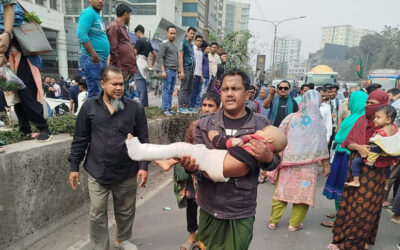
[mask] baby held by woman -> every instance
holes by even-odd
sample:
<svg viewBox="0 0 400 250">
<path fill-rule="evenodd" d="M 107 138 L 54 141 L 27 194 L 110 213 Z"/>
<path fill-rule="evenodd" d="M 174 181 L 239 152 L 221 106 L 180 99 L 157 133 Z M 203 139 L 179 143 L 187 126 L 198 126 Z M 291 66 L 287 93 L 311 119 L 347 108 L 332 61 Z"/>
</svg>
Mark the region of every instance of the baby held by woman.
<svg viewBox="0 0 400 250">
<path fill-rule="evenodd" d="M 141 144 L 138 139 L 129 134 L 126 143 L 129 155 L 132 160 L 139 161 L 154 161 L 162 169 L 166 171 L 179 162 L 177 159 L 189 154 L 199 165 L 199 170 L 206 172 L 209 178 L 215 182 L 225 182 L 230 179 L 223 176 L 223 172 L 228 170 L 241 169 L 247 165 L 254 164 L 258 165 L 258 161 L 248 153 L 249 149 L 247 143 L 252 139 L 268 142 L 272 152 L 276 154 L 282 151 L 287 146 L 287 139 L 285 134 L 280 130 L 273 126 L 268 126 L 252 134 L 243 136 L 239 138 L 225 138 L 221 136 L 215 131 L 210 131 L 208 135 L 210 140 L 217 149 L 208 149 L 204 144 L 197 144 L 195 145 L 183 142 L 178 142 L 167 145 L 151 144 Z"/>
</svg>

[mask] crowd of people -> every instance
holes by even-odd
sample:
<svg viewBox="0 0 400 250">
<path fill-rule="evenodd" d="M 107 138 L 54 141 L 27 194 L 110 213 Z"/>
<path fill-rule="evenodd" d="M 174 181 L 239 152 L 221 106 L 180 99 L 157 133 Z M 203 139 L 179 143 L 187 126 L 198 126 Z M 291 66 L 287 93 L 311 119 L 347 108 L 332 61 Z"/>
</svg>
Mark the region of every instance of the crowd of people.
<svg viewBox="0 0 400 250">
<path fill-rule="evenodd" d="M 36 58 L 24 56 L 11 33 L 12 27 L 20 24 L 13 14 L 17 2 L 13 0 L 2 0 L 4 24 L 0 24 L 0 65 L 9 65 L 28 88 L 17 91 L 21 101 L 13 106 L 19 121 L 19 130 L 23 136 L 36 137 L 40 141 L 49 141 L 51 137 L 43 112 L 43 94 L 48 98 L 70 100 L 70 113 L 78 114 L 69 158 L 70 168 L 69 182 L 74 191 L 80 183 L 80 166 L 82 162 L 88 176 L 90 236 L 92 249 L 109 249 L 107 209 L 108 195 L 112 192 L 117 231 L 113 245 L 120 249 L 138 249 L 131 241 L 134 218 L 137 186 L 142 187 L 147 183 L 148 157 L 166 171 L 174 165 L 175 192 L 180 207 L 186 207 L 186 214 L 188 237 L 179 249 L 248 249 L 252 239 L 257 202 L 257 186 L 267 180 L 274 183 L 271 214 L 267 223 L 269 230 L 276 230 L 289 202 L 294 204 L 288 226 L 290 232 L 301 230 L 309 207 L 315 205 L 318 169 L 321 165 L 323 175 L 327 177 L 323 192 L 324 197 L 335 202 L 335 213 L 326 213 L 330 220 L 321 222 L 322 226 L 332 228 L 333 235 L 328 249 L 366 249 L 375 244 L 382 207 L 391 208 L 394 214 L 391 220 L 400 224 L 400 165 L 396 158 L 400 155 L 398 126 L 400 121 L 400 90 L 396 88 L 385 91 L 373 84 L 365 90 L 356 87 L 346 90 L 346 98 L 341 100 L 337 97 L 339 86 L 328 82 L 316 88 L 313 83 L 296 87 L 284 79 L 276 87 L 266 84 L 265 71 L 259 70 L 256 84 L 252 86 L 249 76 L 240 69 L 227 69 L 227 55 L 217 43 L 209 43 L 190 26 L 179 46 L 175 46 L 176 28 L 170 25 L 166 30 L 167 40 L 162 43 L 157 54 L 145 34 L 145 28 L 140 24 L 134 29 L 138 40 L 132 45 L 126 27 L 133 12 L 127 4 L 119 4 L 116 9 L 116 18 L 106 29 L 100 14 L 104 4 L 103 0 L 91 0 L 89 6 L 80 15 L 77 34 L 81 46 L 80 69 L 83 77 L 77 77 L 70 81 L 44 76 L 42 81 Z M 146 115 L 144 109 L 148 104 L 147 81 L 157 62 L 160 67 L 162 79 L 162 108 L 165 115 L 173 115 L 172 100 L 177 80 L 181 79 L 178 97 L 178 113 L 202 112 L 202 117 L 191 124 L 187 131 L 186 143 L 178 146 L 190 148 L 189 153 L 171 154 L 165 158 L 157 145 L 150 147 Z M 133 101 L 129 93 L 134 81 L 140 102 Z M 190 153 L 197 148 L 205 156 L 200 158 Z M 33 135 L 30 121 L 38 128 L 39 134 Z M 388 198 L 393 186 L 393 199 Z M 146 150 L 139 150 L 144 144 Z"/>
</svg>

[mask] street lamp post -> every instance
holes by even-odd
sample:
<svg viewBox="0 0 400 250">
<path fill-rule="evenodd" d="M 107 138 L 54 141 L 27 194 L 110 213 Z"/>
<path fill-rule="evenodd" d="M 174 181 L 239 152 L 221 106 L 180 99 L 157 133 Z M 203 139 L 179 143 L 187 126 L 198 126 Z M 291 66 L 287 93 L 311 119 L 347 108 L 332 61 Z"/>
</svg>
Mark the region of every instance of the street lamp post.
<svg viewBox="0 0 400 250">
<path fill-rule="evenodd" d="M 292 20 L 301 19 L 305 18 L 307 16 L 302 16 L 298 17 L 292 18 L 280 20 L 278 21 L 274 21 L 263 19 L 249 18 L 249 20 L 251 20 L 262 21 L 270 23 L 274 26 L 274 33 L 273 50 L 273 60 L 272 64 L 273 70 L 273 77 L 275 77 L 276 69 L 275 53 L 276 48 L 277 32 L 277 28 L 281 23 Z"/>
</svg>

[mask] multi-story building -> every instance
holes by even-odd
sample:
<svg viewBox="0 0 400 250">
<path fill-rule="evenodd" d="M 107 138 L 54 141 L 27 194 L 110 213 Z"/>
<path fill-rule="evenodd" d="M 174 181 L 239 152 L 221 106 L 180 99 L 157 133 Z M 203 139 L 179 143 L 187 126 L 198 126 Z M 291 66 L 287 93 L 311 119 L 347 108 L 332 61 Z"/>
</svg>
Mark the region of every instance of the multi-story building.
<svg viewBox="0 0 400 250">
<path fill-rule="evenodd" d="M 322 28 L 321 45 L 321 49 L 325 48 L 325 44 L 330 44 L 345 45 L 351 47 L 358 46 L 360 42 L 362 37 L 366 35 L 375 33 L 375 31 L 364 29 L 357 28 L 350 25 L 344 25 L 340 26 L 336 26 L 324 27 Z"/>
<path fill-rule="evenodd" d="M 244 31 L 248 29 L 248 22 L 249 18 L 250 4 L 243 3 L 230 1 L 227 1 L 223 12 L 225 21 L 224 24 L 224 31 L 227 33 L 237 31 Z"/>
<path fill-rule="evenodd" d="M 276 65 L 282 65 L 284 64 L 287 65 L 289 69 L 299 63 L 298 62 L 300 58 L 301 40 L 290 36 L 285 36 L 287 37 L 279 37 L 276 39 L 275 52 L 275 59 Z M 271 62 L 273 61 L 271 57 Z"/>
<path fill-rule="evenodd" d="M 205 18 L 205 0 L 181 0 L 182 4 L 182 26 L 186 29 L 191 26 L 192 26 L 197 28 L 197 32 L 201 34 L 203 33 Z"/>
</svg>

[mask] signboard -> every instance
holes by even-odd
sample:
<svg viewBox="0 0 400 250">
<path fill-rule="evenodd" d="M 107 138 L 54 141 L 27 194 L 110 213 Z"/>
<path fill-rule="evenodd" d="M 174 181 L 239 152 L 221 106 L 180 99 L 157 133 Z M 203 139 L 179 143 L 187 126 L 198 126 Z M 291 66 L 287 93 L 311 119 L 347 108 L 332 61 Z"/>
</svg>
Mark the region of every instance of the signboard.
<svg viewBox="0 0 400 250">
<path fill-rule="evenodd" d="M 257 55 L 256 68 L 257 69 L 261 69 L 263 72 L 265 69 L 265 63 L 266 55 Z"/>
</svg>

